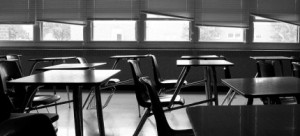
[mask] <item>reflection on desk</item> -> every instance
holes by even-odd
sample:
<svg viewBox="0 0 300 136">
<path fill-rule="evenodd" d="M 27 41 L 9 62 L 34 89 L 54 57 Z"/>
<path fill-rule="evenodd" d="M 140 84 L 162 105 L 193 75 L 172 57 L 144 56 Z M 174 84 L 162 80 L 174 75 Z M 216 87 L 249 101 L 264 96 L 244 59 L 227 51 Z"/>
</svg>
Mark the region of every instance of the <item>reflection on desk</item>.
<svg viewBox="0 0 300 136">
<path fill-rule="evenodd" d="M 105 63 L 88 63 L 82 64 L 76 63 L 72 64 L 74 63 L 63 63 L 65 64 L 61 64 L 45 67 L 44 67 L 36 69 L 37 70 L 81 70 L 94 68 L 100 66 L 107 64 Z"/>
<path fill-rule="evenodd" d="M 222 136 L 220 135 L 229 136 L 299 136 L 300 132 L 300 105 L 270 105 L 266 106 L 207 106 L 203 106 L 193 107 L 187 108 L 187 113 L 195 134 L 197 136 Z"/>
</svg>

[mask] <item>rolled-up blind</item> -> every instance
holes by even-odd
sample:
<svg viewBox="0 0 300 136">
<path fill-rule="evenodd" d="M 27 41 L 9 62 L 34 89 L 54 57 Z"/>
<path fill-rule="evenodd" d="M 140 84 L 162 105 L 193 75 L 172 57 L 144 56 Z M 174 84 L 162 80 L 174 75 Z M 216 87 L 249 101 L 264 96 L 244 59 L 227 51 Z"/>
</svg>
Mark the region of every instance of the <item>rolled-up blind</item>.
<svg viewBox="0 0 300 136">
<path fill-rule="evenodd" d="M 166 15 L 175 16 L 187 18 L 193 18 L 193 12 L 194 14 L 193 5 L 194 1 L 192 0 L 145 0 L 145 1 L 142 8 L 143 11 L 157 13 L 161 13 Z"/>
<path fill-rule="evenodd" d="M 1 0 L 0 3 L 0 23 L 34 23 L 35 15 L 34 5 L 35 5 L 34 1 L 30 0 Z"/>
<path fill-rule="evenodd" d="M 248 27 L 249 23 L 249 0 L 195 0 L 195 22 L 197 25 L 214 26 L 237 27 Z"/>
<path fill-rule="evenodd" d="M 93 19 L 134 19 L 138 18 L 140 6 L 140 0 L 88 0 L 87 3 L 87 7 L 88 15 L 87 13 L 88 18 Z"/>
<path fill-rule="evenodd" d="M 265 17 L 292 23 L 300 25 L 300 1 L 298 0 L 257 0 L 255 1 L 254 2 L 252 10 L 251 8 L 251 13 L 257 14 Z"/>
<path fill-rule="evenodd" d="M 79 22 L 83 23 L 86 19 L 86 1 L 84 0 L 37 0 L 37 20 L 39 21 L 43 20 L 42 21 L 46 20 L 47 21 L 55 21 L 66 22 L 73 23 L 71 22 L 81 23 Z"/>
</svg>

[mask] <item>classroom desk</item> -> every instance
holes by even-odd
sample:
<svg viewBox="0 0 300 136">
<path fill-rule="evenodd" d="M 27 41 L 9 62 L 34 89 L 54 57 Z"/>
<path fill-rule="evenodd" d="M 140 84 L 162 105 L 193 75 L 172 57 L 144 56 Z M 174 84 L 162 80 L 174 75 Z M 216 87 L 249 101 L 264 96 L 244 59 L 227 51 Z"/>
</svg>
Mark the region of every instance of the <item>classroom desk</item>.
<svg viewBox="0 0 300 136">
<path fill-rule="evenodd" d="M 280 97 L 291 96 L 295 96 L 299 105 L 300 101 L 300 98 L 299 100 L 300 92 L 300 78 L 292 77 L 261 77 L 259 78 L 240 78 L 226 79 L 222 79 L 222 83 L 227 86 L 230 87 L 230 92 L 234 91 L 233 96 L 237 93 L 247 98 L 248 100 L 247 105 L 252 105 L 253 103 L 253 99 L 255 98 L 270 97 Z M 225 100 L 229 98 L 229 95 L 226 95 L 224 100 L 222 104 L 223 104 Z M 229 104 L 230 104 L 233 98 L 232 96 L 229 100 Z"/>
<path fill-rule="evenodd" d="M 185 55 L 180 57 L 182 58 L 180 59 L 186 59 L 190 60 L 193 59 L 197 59 L 212 60 L 226 60 L 226 58 L 222 55 Z M 229 66 L 224 66 L 224 70 L 225 78 L 231 78 L 231 74 L 229 68 Z"/>
<path fill-rule="evenodd" d="M 120 72 L 120 70 L 52 70 L 44 72 L 9 81 L 7 84 L 13 86 L 23 85 L 24 86 L 34 86 L 33 88 L 41 85 L 45 85 L 58 86 L 56 85 L 70 86 L 73 91 L 73 102 L 74 112 L 75 130 L 76 136 L 83 136 L 83 127 L 82 104 L 82 93 L 80 89 L 83 86 L 94 86 L 96 90 L 95 90 L 97 114 L 99 130 L 100 135 L 104 136 L 105 134 L 101 99 L 100 85 L 105 82 L 110 78 Z"/>
<path fill-rule="evenodd" d="M 188 117 L 190 121 L 195 134 L 195 136 L 298 136 L 300 133 L 300 105 L 257 105 L 255 106 L 201 106 L 189 107 L 186 109 Z"/>
<path fill-rule="evenodd" d="M 176 61 L 177 66 L 181 66 L 183 67 L 178 79 L 178 82 L 177 82 L 175 91 L 170 103 L 169 108 L 171 107 L 176 97 L 180 91 L 183 86 L 183 82 L 184 82 L 187 75 L 191 67 L 205 67 L 204 74 L 204 79 L 202 80 L 191 83 L 189 83 L 186 85 L 184 86 L 189 86 L 201 83 L 201 82 L 205 82 L 205 86 L 206 92 L 207 101 L 199 102 L 191 104 L 192 105 L 196 104 L 200 104 L 204 102 L 208 102 L 209 105 L 212 105 L 212 101 L 214 101 L 216 106 L 217 104 L 218 106 L 218 100 L 217 83 L 216 70 L 215 68 L 220 66 L 224 67 L 225 66 L 233 66 L 234 64 L 228 61 L 224 60 L 203 60 L 194 59 L 190 60 L 177 60 L 177 63 Z M 212 98 L 212 96 L 211 91 L 214 95 L 214 98 Z M 210 85 L 212 85 L 212 89 L 211 90 Z"/>
<path fill-rule="evenodd" d="M 31 67 L 30 70 L 29 76 L 30 75 L 31 75 L 35 69 L 36 65 L 42 62 L 49 62 L 53 63 L 51 64 L 54 65 L 54 63 L 58 61 L 62 61 L 65 62 L 67 60 L 72 59 L 76 59 L 76 56 L 71 56 L 69 57 L 55 57 L 39 58 L 30 59 L 27 61 L 32 61 L 34 62 Z"/>
</svg>

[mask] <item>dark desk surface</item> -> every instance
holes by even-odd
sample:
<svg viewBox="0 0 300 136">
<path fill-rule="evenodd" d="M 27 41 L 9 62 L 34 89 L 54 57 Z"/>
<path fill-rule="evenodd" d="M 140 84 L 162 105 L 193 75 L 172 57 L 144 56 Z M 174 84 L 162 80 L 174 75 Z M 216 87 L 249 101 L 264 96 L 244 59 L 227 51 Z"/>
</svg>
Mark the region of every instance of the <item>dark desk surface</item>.
<svg viewBox="0 0 300 136">
<path fill-rule="evenodd" d="M 54 57 L 40 58 L 29 59 L 29 61 L 56 61 L 61 60 L 74 59 L 77 57 L 75 56 L 72 56 L 68 57 Z"/>
<path fill-rule="evenodd" d="M 263 96 L 283 96 L 300 95 L 300 78 L 290 77 L 264 77 L 262 78 L 240 78 L 226 79 L 222 79 L 222 82 L 227 86 L 231 88 L 237 92 L 238 93 L 246 97 L 250 97 L 255 98 Z"/>
<path fill-rule="evenodd" d="M 258 60 L 290 60 L 294 59 L 294 57 L 280 56 L 250 56 L 251 59 Z"/>
<path fill-rule="evenodd" d="M 114 55 L 116 56 L 111 56 L 110 59 L 125 59 L 138 58 L 145 58 L 149 56 L 147 55 Z"/>
<path fill-rule="evenodd" d="M 104 63 L 88 63 L 84 64 L 76 63 L 67 63 L 55 65 L 46 67 L 39 68 L 36 70 L 80 70 L 93 68 L 107 64 L 103 62 Z"/>
<path fill-rule="evenodd" d="M 191 124 L 196 136 L 300 136 L 300 105 L 261 105 L 259 106 L 204 106 L 190 107 L 186 109 Z"/>
<path fill-rule="evenodd" d="M 220 55 L 222 56 L 216 55 L 194 55 L 196 56 L 192 55 L 185 55 L 180 57 L 182 58 L 180 59 L 224 59 L 224 56 Z"/>
<path fill-rule="evenodd" d="M 224 60 L 197 60 L 194 59 L 190 60 L 177 60 L 177 66 L 233 66 L 234 64 L 228 61 Z"/>
</svg>

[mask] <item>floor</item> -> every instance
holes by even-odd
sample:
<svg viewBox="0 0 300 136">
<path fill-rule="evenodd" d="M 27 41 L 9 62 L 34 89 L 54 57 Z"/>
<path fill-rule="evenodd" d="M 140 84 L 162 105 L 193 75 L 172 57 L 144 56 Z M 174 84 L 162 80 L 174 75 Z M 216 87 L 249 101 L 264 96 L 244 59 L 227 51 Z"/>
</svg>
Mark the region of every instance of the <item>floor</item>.
<svg viewBox="0 0 300 136">
<path fill-rule="evenodd" d="M 107 136 L 132 136 L 140 120 L 138 114 L 138 110 L 135 95 L 132 91 L 123 92 L 117 92 L 112 98 L 108 106 L 103 110 L 105 127 L 105 131 Z M 53 124 L 58 128 L 57 136 L 75 136 L 74 127 L 73 111 L 72 104 L 70 109 L 68 104 L 58 106 L 59 120 Z M 91 109 L 84 109 L 83 113 L 84 119 L 84 136 L 99 136 L 98 127 L 96 120 L 96 111 L 93 105 Z M 180 129 L 191 128 L 185 109 L 181 109 L 171 112 L 167 112 L 166 114 L 168 121 L 172 128 L 176 129 Z M 139 135 L 142 136 L 156 136 L 156 127 L 154 118 L 150 117 L 146 122 L 141 131 Z M 181 92 L 181 96 L 185 98 L 186 104 L 194 102 L 198 100 L 204 100 L 205 95 L 201 93 Z M 240 96 L 237 96 L 233 101 L 232 105 L 245 105 L 247 100 Z M 63 90 L 58 93 L 62 98 L 62 100 L 67 100 L 66 94 Z M 102 100 L 105 101 L 109 94 L 108 92 L 102 92 Z M 225 95 L 221 93 L 219 96 L 219 100 L 222 101 Z M 87 97 L 87 93 L 83 93 L 83 101 Z M 49 110 L 51 112 L 55 112 L 55 108 L 50 107 Z M 259 100 L 255 100 L 254 103 L 257 104 L 262 104 Z M 38 112 L 48 112 L 42 109 Z M 141 113 L 143 110 L 141 107 Z"/>
</svg>

